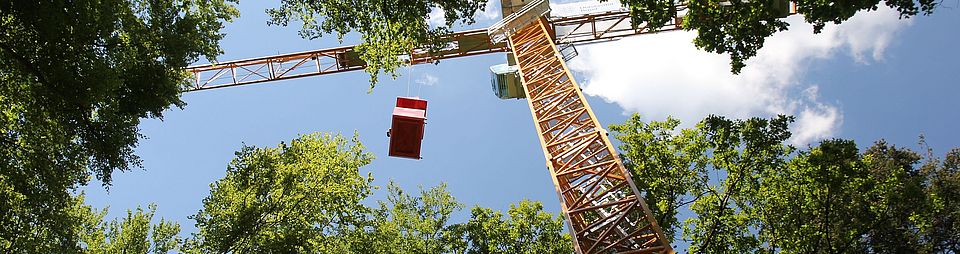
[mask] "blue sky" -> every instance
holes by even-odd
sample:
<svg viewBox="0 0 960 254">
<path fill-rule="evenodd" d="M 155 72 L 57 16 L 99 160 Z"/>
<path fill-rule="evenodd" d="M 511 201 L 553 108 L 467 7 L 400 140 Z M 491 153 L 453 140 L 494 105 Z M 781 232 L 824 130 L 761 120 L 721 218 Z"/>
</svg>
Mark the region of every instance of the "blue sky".
<svg viewBox="0 0 960 254">
<path fill-rule="evenodd" d="M 108 217 L 118 217 L 137 205 L 158 204 L 158 215 L 181 223 L 185 235 L 196 230 L 188 216 L 196 213 L 209 191 L 209 185 L 223 176 L 228 162 L 242 145 L 272 146 L 310 132 L 332 132 L 350 136 L 356 131 L 367 148 L 378 158 L 361 171 L 373 173 L 377 186 L 392 180 L 407 190 L 446 182 L 453 195 L 468 207 L 478 205 L 502 210 L 523 199 L 540 200 L 548 211 L 556 213 L 559 207 L 525 100 L 498 100 L 490 90 L 488 66 L 506 62 L 502 53 L 442 61 L 439 65 L 419 65 L 402 71 L 410 74 L 393 81 L 385 77 L 370 95 L 365 72 L 344 73 L 183 94 L 187 107 L 167 111 L 163 120 L 144 120 L 140 127 L 145 136 L 136 152 L 143 160 L 144 169 L 115 174 L 109 193 L 95 183 L 85 188 L 90 203 L 97 207 L 111 206 Z M 673 114 L 689 125 L 710 113 L 739 117 L 762 116 L 783 113 L 801 116 L 793 130 L 808 138 L 791 141 L 800 145 L 827 137 L 855 139 L 862 148 L 883 137 L 896 145 L 917 148 L 917 136 L 923 133 L 938 155 L 960 144 L 957 132 L 960 104 L 960 51 L 954 43 L 960 39 L 960 8 L 940 8 L 933 16 L 901 21 L 880 11 L 858 15 L 856 24 L 816 36 L 799 24 L 793 25 L 795 32 L 772 41 L 740 77 L 730 76 L 725 57 L 694 51 L 689 33 L 673 32 L 581 47 L 580 56 L 570 62 L 601 124 L 618 124 L 637 111 L 648 120 L 660 120 Z M 310 41 L 299 38 L 295 27 L 267 27 L 264 9 L 280 5 L 275 1 L 244 1 L 240 6 L 242 17 L 227 26 L 221 61 L 339 46 L 334 37 Z M 429 101 L 427 125 L 421 161 L 386 157 L 390 116 L 396 96 L 419 96 Z M 489 25 L 500 17 L 488 11 L 472 29 Z M 344 44 L 356 43 L 353 35 Z"/>
</svg>

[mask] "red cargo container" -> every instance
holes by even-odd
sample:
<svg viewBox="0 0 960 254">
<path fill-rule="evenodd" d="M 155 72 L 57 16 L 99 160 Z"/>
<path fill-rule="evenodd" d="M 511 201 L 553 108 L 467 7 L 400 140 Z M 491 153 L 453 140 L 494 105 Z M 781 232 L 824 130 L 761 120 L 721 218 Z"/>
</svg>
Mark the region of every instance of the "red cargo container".
<svg viewBox="0 0 960 254">
<path fill-rule="evenodd" d="M 415 159 L 420 159 L 421 143 L 423 136 L 425 120 L 427 101 L 418 98 L 398 97 L 396 106 L 393 112 L 391 129 L 387 133 L 390 139 L 389 144 L 389 156 L 400 157 Z"/>
</svg>

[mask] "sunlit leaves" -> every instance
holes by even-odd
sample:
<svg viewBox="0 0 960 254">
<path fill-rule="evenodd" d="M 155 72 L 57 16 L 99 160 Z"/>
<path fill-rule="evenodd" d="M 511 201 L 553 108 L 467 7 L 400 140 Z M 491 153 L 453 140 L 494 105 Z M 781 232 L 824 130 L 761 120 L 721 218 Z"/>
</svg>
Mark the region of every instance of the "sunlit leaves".
<svg viewBox="0 0 960 254">
<path fill-rule="evenodd" d="M 391 182 L 387 187 L 388 195 L 385 201 L 378 201 L 379 207 L 372 210 L 364 224 L 368 226 L 361 229 L 362 244 L 355 245 L 354 253 L 452 253 L 464 247 L 465 243 L 459 242 L 458 232 L 451 220 L 453 213 L 459 211 L 462 207 L 446 189 L 445 185 L 420 190 L 418 196 L 413 196 L 405 192 L 397 185 Z"/>
<path fill-rule="evenodd" d="M 631 11 L 633 24 L 638 25 L 642 24 L 655 29 L 659 28 L 673 17 L 678 16 L 678 10 L 674 6 L 682 2 L 688 8 L 683 14 L 682 26 L 684 30 L 696 30 L 698 35 L 694 40 L 694 44 L 699 48 L 709 52 L 730 54 L 732 73 L 739 73 L 745 65 L 745 61 L 755 56 L 764 45 L 765 40 L 777 32 L 788 29 L 788 24 L 781 20 L 790 11 L 788 0 L 697 0 L 683 1 L 661 0 L 626 0 L 621 2 Z M 859 12 L 876 10 L 881 3 L 895 9 L 901 14 L 901 18 L 907 18 L 919 14 L 930 15 L 940 2 L 929 0 L 795 0 L 796 12 L 804 17 L 805 21 L 814 25 L 814 33 L 819 33 L 827 23 L 840 24 Z"/>
<path fill-rule="evenodd" d="M 706 152 L 708 145 L 706 137 L 697 129 L 675 130 L 680 123 L 677 119 L 670 118 L 665 121 L 645 123 L 641 121 L 639 115 L 634 115 L 622 125 L 613 125 L 609 128 L 614 132 L 614 137 L 622 142 L 619 148 L 624 152 L 622 156 L 626 166 L 633 174 L 636 179 L 644 179 L 644 181 L 635 181 L 639 190 L 645 190 L 644 200 L 649 204 L 665 234 L 671 237 L 676 236 L 676 230 L 680 225 L 677 216 L 681 204 L 685 204 L 706 193 L 701 193 L 708 178 L 707 171 L 707 157 Z"/>
<path fill-rule="evenodd" d="M 147 253 L 162 254 L 178 250 L 182 240 L 178 235 L 180 231 L 179 223 L 168 221 L 162 218 L 155 224 L 151 223 L 156 211 L 156 205 L 151 204 L 146 211 L 139 206 L 134 210 L 127 210 L 126 216 L 109 221 L 105 221 L 106 209 L 98 210 L 82 203 L 84 197 L 80 196 L 73 211 L 83 224 L 77 234 L 81 240 L 83 250 L 82 253 L 95 254 L 124 253 Z"/>
<path fill-rule="evenodd" d="M 507 212 L 508 217 L 503 216 L 501 212 L 477 206 L 471 209 L 471 219 L 463 225 L 465 236 L 470 245 L 466 253 L 573 253 L 570 235 L 563 233 L 565 229 L 562 217 L 543 212 L 542 203 L 524 200 L 517 204 L 513 204 Z"/>
<path fill-rule="evenodd" d="M 485 6 L 487 0 L 356 0 L 349 1 L 338 0 L 284 0 L 279 8 L 266 11 L 271 17 L 271 24 L 287 25 L 292 21 L 302 21 L 301 36 L 308 39 L 315 39 L 327 34 L 335 34 L 339 40 L 352 31 L 359 33 L 362 41 L 356 48 L 362 60 L 367 64 L 366 70 L 370 75 L 371 90 L 377 82 L 378 75 L 384 72 L 395 78 L 398 74 L 395 70 L 406 63 L 401 56 L 409 56 L 414 49 L 426 49 L 433 53 L 446 45 L 441 36 L 450 33 L 449 29 L 457 22 L 472 24 L 474 15 Z M 445 26 L 431 27 L 427 20 L 432 8 L 439 8 L 444 14 Z"/>
<path fill-rule="evenodd" d="M 873 219 L 869 214 L 869 191 L 873 188 L 869 180 L 869 173 L 856 146 L 852 141 L 838 140 L 827 140 L 809 151 L 802 151 L 782 170 L 772 171 L 765 175 L 766 184 L 761 187 L 762 197 L 758 205 L 762 205 L 765 212 L 756 215 L 764 222 L 763 231 L 760 236 L 774 246 L 787 253 L 832 252 L 861 252 L 866 251 L 858 241 L 863 232 L 857 232 L 869 228 Z"/>
<path fill-rule="evenodd" d="M 510 208 L 507 219 L 499 212 L 476 207 L 468 223 L 456 223 L 453 218 L 462 208 L 444 184 L 410 193 L 391 181 L 386 187 L 385 198 L 370 206 L 369 198 L 377 187 L 371 185 L 372 178 L 359 174 L 359 168 L 370 163 L 372 157 L 355 138 L 349 141 L 338 135 L 316 133 L 302 136 L 288 144 L 264 148 L 244 147 L 230 164 L 226 177 L 211 185 L 211 193 L 204 201 L 204 208 L 193 216 L 200 231 L 185 241 L 183 251 L 190 253 L 239 253 L 254 252 L 273 253 L 290 251 L 314 253 L 572 253 L 570 238 L 565 234 L 562 220 L 544 211 L 539 202 L 523 201 Z"/>
<path fill-rule="evenodd" d="M 372 154 L 363 151 L 363 147 L 355 136 L 351 141 L 339 135 L 317 134 L 303 135 L 287 144 L 264 148 L 244 147 L 230 164 L 224 178 L 211 185 L 211 194 L 203 200 L 203 209 L 193 216 L 200 231 L 196 235 L 199 249 L 205 252 L 279 252 L 286 251 L 331 253 L 335 250 L 346 248 L 340 238 L 365 216 L 366 208 L 359 202 L 370 195 L 372 178 L 359 174 L 359 168 L 370 163 L 373 158 Z"/>
<path fill-rule="evenodd" d="M 644 123 L 635 115 L 625 123 L 610 127 L 622 142 L 623 158 L 647 200 L 656 204 L 652 209 L 666 232 L 674 237 L 682 227 L 683 240 L 690 242 L 689 252 L 720 253 L 762 252 L 767 253 L 952 253 L 960 249 L 960 196 L 954 187 L 960 186 L 958 150 L 953 150 L 943 159 L 935 158 L 930 151 L 921 165 L 921 156 L 907 149 L 891 146 L 882 141 L 861 152 L 852 140 L 825 140 L 816 146 L 798 151 L 782 143 L 791 136 L 786 127 L 792 118 L 733 120 L 710 116 L 691 129 L 677 130 L 678 122 L 672 119 L 662 122 Z"/>
<path fill-rule="evenodd" d="M 217 42 L 223 37 L 220 28 L 238 14 L 231 0 L 181 1 L 104 0 L 100 1 L 2 1 L 0 7 L 0 118 L 0 197 L 0 252 L 60 253 L 78 249 L 76 236 L 69 230 L 79 222 L 68 211 L 73 202 L 69 191 L 95 177 L 109 187 L 113 172 L 138 168 L 140 160 L 133 152 L 141 135 L 138 128 L 141 117 L 161 117 L 164 110 L 185 104 L 178 98 L 187 74 L 181 69 L 202 56 L 212 58 L 221 52 Z"/>
</svg>

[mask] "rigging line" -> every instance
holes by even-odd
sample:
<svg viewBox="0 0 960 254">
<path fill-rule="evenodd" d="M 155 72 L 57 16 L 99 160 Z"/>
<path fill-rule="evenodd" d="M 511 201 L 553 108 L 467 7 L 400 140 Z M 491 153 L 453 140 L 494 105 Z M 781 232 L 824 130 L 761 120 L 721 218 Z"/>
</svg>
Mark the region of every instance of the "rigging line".
<svg viewBox="0 0 960 254">
<path fill-rule="evenodd" d="M 407 67 L 408 72 L 407 79 L 408 79 L 407 86 L 407 90 L 405 96 L 409 97 L 410 95 L 410 84 L 413 66 L 411 62 Z"/>
<path fill-rule="evenodd" d="M 424 85 L 422 84 L 426 82 L 421 82 L 420 81 L 416 82 L 418 83 L 418 88 L 417 97 L 419 98 L 421 95 L 421 91 L 423 86 Z"/>
</svg>

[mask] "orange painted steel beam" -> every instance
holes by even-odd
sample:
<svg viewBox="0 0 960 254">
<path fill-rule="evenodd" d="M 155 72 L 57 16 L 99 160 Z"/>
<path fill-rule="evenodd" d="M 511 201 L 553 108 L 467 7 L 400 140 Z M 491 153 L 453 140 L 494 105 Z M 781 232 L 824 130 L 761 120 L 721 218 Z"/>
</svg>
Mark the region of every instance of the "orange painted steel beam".
<svg viewBox="0 0 960 254">
<path fill-rule="evenodd" d="M 241 60 L 191 66 L 185 69 L 191 73 L 190 84 L 184 91 L 195 91 L 259 83 L 351 71 L 361 70 L 366 66 L 352 46 L 339 47 Z M 575 16 L 548 18 L 546 25 L 555 44 L 582 44 L 614 40 L 629 36 L 676 30 L 681 28 L 682 14 L 686 9 L 686 5 L 677 5 L 678 15 L 658 30 L 652 30 L 644 24 L 632 25 L 628 11 L 616 11 Z M 421 49 L 417 49 L 412 52 L 410 62 L 416 64 L 434 62 L 438 60 L 500 52 L 506 52 L 510 50 L 505 43 L 492 44 L 484 28 L 449 34 L 447 47 L 433 55 Z M 796 14 L 796 6 L 791 3 L 790 14 Z"/>
<path fill-rule="evenodd" d="M 340 47 L 262 57 L 257 58 L 193 66 L 186 68 L 191 74 L 191 85 L 184 91 L 193 91 L 252 84 L 350 71 L 361 70 L 367 65 L 359 57 L 353 46 Z M 411 54 L 410 62 L 416 64 L 452 58 L 497 52 L 507 52 L 505 42 L 495 46 L 490 41 L 484 29 L 454 33 L 448 36 L 448 42 L 446 47 L 439 51 L 437 55 L 431 55 L 423 50 L 414 50 Z"/>
<path fill-rule="evenodd" d="M 623 37 L 667 31 L 677 30 L 681 28 L 682 18 L 678 16 L 671 20 L 662 27 L 655 31 L 646 26 L 646 24 L 641 24 L 635 27 L 631 23 L 631 19 L 628 11 L 611 12 L 577 16 L 554 18 L 549 19 L 547 27 L 553 31 L 555 44 L 578 44 L 599 42 L 618 39 Z M 677 7 L 679 11 L 685 10 L 687 6 L 679 5 Z"/>
<path fill-rule="evenodd" d="M 185 69 L 191 73 L 190 86 L 185 89 L 186 92 L 252 84 L 351 71 L 361 70 L 366 66 L 352 46 L 339 47 L 286 54 L 192 66 Z M 611 40 L 628 36 L 655 32 L 643 27 L 635 29 L 630 26 L 629 12 L 609 12 L 551 19 L 549 27 L 553 30 L 555 44 L 577 44 Z M 447 47 L 434 55 L 422 50 L 413 50 L 411 60 L 412 64 L 428 63 L 446 59 L 492 53 L 509 51 L 506 43 L 492 44 L 484 28 L 450 34 Z M 677 29 L 677 25 L 669 24 L 663 30 Z"/>
<path fill-rule="evenodd" d="M 507 37 L 516 57 L 528 102 L 553 182 L 577 253 L 674 253 L 671 247 L 626 169 L 620 160 L 617 153 L 587 102 L 566 65 L 548 29 L 550 25 L 545 19 L 539 19 Z"/>
</svg>

